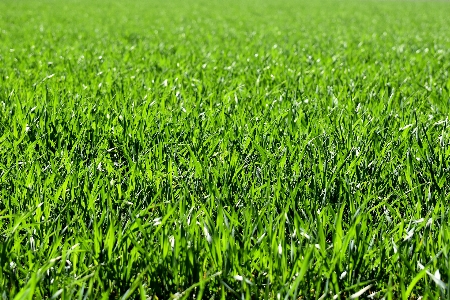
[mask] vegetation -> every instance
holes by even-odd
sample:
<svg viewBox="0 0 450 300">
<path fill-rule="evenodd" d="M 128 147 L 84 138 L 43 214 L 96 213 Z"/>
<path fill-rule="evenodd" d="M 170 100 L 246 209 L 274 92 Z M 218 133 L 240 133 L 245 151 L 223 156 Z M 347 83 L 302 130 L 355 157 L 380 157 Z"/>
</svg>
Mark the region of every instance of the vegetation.
<svg viewBox="0 0 450 300">
<path fill-rule="evenodd" d="M 365 297 L 392 299 L 441 299 L 450 297 L 450 123 L 450 3 L 426 1 L 359 1 L 253 0 L 205 1 L 20 0 L 0 1 L 0 293 L 3 299 L 197 298 L 338 299 Z"/>
</svg>

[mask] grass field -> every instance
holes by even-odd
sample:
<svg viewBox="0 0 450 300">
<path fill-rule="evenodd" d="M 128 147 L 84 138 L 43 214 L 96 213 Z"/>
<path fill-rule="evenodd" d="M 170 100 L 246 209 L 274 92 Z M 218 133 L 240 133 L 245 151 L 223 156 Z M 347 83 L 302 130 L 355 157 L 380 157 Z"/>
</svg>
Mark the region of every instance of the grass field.
<svg viewBox="0 0 450 300">
<path fill-rule="evenodd" d="M 192 299 L 343 299 L 350 298 L 419 299 L 450 299 L 450 1 L 424 1 L 188 0 L 160 1 L 66 0 L 4 0 L 0 2 L 0 294 L 3 299 Z"/>
</svg>

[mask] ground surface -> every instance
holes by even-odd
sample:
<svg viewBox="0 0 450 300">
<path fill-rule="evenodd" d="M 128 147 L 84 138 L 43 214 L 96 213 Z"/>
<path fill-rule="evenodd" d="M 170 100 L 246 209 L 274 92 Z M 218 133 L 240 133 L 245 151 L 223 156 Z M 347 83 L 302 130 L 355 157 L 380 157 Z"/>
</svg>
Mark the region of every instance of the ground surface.
<svg viewBox="0 0 450 300">
<path fill-rule="evenodd" d="M 3 298 L 138 298 L 167 299 L 171 297 L 238 298 L 346 298 L 359 295 L 385 299 L 449 297 L 450 265 L 450 174 L 450 78 L 450 2 L 425 1 L 278 1 L 260 0 L 230 1 L 106 1 L 5 0 L 0 2 L 0 291 Z"/>
</svg>

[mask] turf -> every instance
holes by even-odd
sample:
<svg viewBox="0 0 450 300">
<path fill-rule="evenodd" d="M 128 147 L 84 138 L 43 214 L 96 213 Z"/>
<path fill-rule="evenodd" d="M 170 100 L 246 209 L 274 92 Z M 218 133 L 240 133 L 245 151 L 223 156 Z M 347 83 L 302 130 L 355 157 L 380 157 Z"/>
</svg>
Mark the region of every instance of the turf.
<svg viewBox="0 0 450 300">
<path fill-rule="evenodd" d="M 199 298 L 212 299 L 338 299 L 365 297 L 392 299 L 448 299 L 450 280 L 450 126 L 448 117 L 450 110 L 450 1 L 321 1 L 285 0 L 175 1 L 49 0 L 0 1 L 0 293 L 3 299 Z"/>
</svg>

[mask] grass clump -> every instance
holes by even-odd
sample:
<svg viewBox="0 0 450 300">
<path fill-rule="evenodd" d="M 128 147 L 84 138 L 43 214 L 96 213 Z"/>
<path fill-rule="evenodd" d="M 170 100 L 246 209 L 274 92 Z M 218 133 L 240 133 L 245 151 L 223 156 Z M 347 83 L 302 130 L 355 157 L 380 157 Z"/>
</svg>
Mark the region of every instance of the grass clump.
<svg viewBox="0 0 450 300">
<path fill-rule="evenodd" d="M 1 1 L 0 5 L 0 289 L 3 299 L 40 298 L 232 298 L 365 298 L 449 298 L 450 265 L 449 252 L 450 149 L 449 145 L 450 69 L 450 4 L 446 2 L 366 1 L 286 1 L 274 3 L 266 0 L 226 1 L 144 1 L 76 0 Z"/>
</svg>

